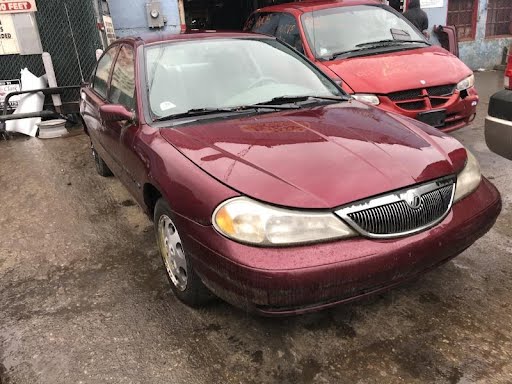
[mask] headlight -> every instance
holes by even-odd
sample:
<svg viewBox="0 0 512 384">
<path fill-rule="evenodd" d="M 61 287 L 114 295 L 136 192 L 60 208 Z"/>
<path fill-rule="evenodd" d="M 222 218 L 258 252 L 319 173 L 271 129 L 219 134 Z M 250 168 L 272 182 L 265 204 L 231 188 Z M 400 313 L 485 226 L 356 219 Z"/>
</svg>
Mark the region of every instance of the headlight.
<svg viewBox="0 0 512 384">
<path fill-rule="evenodd" d="M 353 94 L 352 97 L 357 100 L 364 103 L 376 106 L 380 104 L 380 100 L 379 99 L 376 95 L 368 94 Z"/>
<path fill-rule="evenodd" d="M 470 194 L 477 189 L 480 183 L 482 178 L 479 164 L 477 160 L 471 152 L 467 151 L 467 162 L 464 169 L 461 171 L 457 177 L 457 180 L 455 193 L 454 202 L 456 202 L 462 199 Z"/>
<path fill-rule="evenodd" d="M 456 89 L 460 91 L 466 90 L 474 86 L 475 82 L 475 78 L 474 75 L 471 75 L 457 84 Z"/>
<path fill-rule="evenodd" d="M 223 202 L 214 212 L 212 222 L 217 231 L 229 238 L 244 243 L 265 246 L 291 245 L 345 238 L 356 236 L 355 232 L 336 216 L 332 213 L 315 213 L 296 211 L 268 206 L 244 197 L 240 197 Z"/>
</svg>

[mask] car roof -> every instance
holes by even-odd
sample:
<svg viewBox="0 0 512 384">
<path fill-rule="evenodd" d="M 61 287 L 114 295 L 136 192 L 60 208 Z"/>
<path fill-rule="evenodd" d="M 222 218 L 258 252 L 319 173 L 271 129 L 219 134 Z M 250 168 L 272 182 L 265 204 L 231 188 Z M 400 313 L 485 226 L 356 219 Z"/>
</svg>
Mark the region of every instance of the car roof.
<svg viewBox="0 0 512 384">
<path fill-rule="evenodd" d="M 305 13 L 325 9 L 339 7 L 361 5 L 371 5 L 382 4 L 382 2 L 378 0 L 310 0 L 309 1 L 293 2 L 265 7 L 258 10 L 260 12 L 276 12 Z"/>
<path fill-rule="evenodd" d="M 179 33 L 148 33 L 136 36 L 132 36 L 119 39 L 116 43 L 128 42 L 129 43 L 136 43 L 146 45 L 174 41 L 190 40 L 209 39 L 225 39 L 248 38 L 272 39 L 269 36 L 251 33 L 237 32 L 210 31 L 196 30 L 191 30 Z"/>
</svg>

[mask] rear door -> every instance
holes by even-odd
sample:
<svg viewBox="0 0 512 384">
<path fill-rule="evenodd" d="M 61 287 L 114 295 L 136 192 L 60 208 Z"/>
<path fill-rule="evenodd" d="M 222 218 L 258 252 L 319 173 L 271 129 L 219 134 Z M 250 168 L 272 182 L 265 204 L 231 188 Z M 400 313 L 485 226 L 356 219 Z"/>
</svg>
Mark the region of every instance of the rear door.
<svg viewBox="0 0 512 384">
<path fill-rule="evenodd" d="M 113 161 L 111 149 L 108 145 L 104 124 L 103 126 L 99 110 L 107 101 L 111 74 L 114 62 L 119 50 L 119 45 L 114 45 L 105 52 L 98 62 L 95 70 L 91 78 L 90 86 L 83 91 L 82 96 L 82 113 L 87 129 L 88 133 L 95 148 L 101 157 L 110 167 Z"/>
</svg>

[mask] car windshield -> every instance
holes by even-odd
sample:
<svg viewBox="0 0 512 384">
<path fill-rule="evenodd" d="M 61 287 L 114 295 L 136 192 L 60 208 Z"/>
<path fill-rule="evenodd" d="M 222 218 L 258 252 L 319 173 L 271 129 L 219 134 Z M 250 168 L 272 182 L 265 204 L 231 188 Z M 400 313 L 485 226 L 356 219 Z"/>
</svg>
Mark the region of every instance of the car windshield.
<svg viewBox="0 0 512 384">
<path fill-rule="evenodd" d="M 274 99 L 284 97 L 292 99 L 299 96 L 308 96 L 333 97 L 342 96 L 342 92 L 333 83 L 293 50 L 272 39 L 202 39 L 192 41 L 176 42 L 147 47 L 146 52 L 147 89 L 150 110 L 154 120 L 186 113 L 190 111 L 224 109 L 241 107 L 270 102 Z"/>
<path fill-rule="evenodd" d="M 372 48 L 370 43 L 391 43 L 402 44 L 408 41 L 420 41 L 426 43 L 421 33 L 414 28 L 403 18 L 390 10 L 380 6 L 358 5 L 332 8 L 306 13 L 301 18 L 309 45 L 316 58 L 329 60 L 340 54 Z"/>
</svg>

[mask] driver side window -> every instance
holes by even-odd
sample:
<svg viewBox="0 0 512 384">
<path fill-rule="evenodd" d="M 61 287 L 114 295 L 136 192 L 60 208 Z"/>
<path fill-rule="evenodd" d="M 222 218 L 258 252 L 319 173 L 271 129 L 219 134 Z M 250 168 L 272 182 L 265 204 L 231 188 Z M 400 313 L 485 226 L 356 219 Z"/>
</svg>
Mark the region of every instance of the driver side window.
<svg viewBox="0 0 512 384">
<path fill-rule="evenodd" d="M 259 33 L 272 36 L 275 36 L 279 24 L 280 14 L 278 13 L 262 13 L 256 15 L 254 20 L 252 23 L 251 32 Z"/>
<path fill-rule="evenodd" d="M 304 53 L 304 49 L 302 43 L 299 28 L 296 20 L 291 14 L 283 13 L 280 18 L 280 19 L 275 36 L 279 39 L 285 42 L 301 53 Z"/>
<path fill-rule="evenodd" d="M 127 45 L 123 45 L 117 57 L 116 63 L 113 70 L 109 95 L 109 101 L 113 104 L 120 104 L 131 110 L 135 109 L 135 89 L 134 56 L 133 48 Z"/>
<path fill-rule="evenodd" d="M 100 59 L 98 62 L 95 73 L 93 77 L 93 83 L 92 87 L 98 95 L 105 99 L 107 98 L 108 87 L 108 83 L 112 65 L 118 51 L 119 46 L 114 46 L 107 51 Z"/>
</svg>

